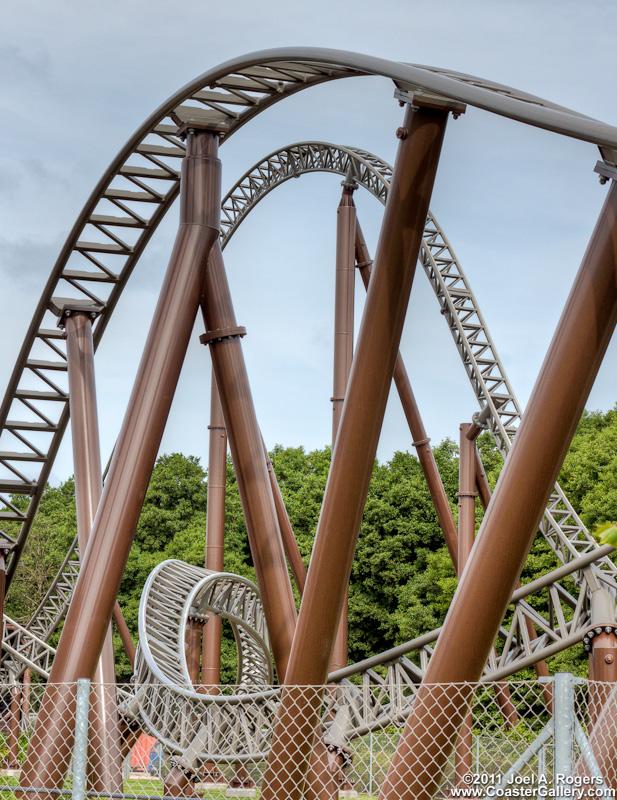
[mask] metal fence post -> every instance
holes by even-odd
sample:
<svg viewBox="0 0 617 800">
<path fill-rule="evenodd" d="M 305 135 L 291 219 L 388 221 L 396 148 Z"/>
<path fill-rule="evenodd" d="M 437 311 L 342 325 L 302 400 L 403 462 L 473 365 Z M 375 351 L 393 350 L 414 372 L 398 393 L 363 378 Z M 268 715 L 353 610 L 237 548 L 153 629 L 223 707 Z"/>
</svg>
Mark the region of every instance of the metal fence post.
<svg viewBox="0 0 617 800">
<path fill-rule="evenodd" d="M 557 672 L 554 677 L 554 787 L 559 793 L 559 787 L 564 787 L 566 779 L 572 776 L 574 730 L 574 674 Z"/>
<path fill-rule="evenodd" d="M 86 779 L 88 748 L 88 735 L 90 679 L 77 679 L 75 725 L 75 738 L 73 756 L 73 767 L 72 800 L 84 800 L 86 791 Z"/>
</svg>

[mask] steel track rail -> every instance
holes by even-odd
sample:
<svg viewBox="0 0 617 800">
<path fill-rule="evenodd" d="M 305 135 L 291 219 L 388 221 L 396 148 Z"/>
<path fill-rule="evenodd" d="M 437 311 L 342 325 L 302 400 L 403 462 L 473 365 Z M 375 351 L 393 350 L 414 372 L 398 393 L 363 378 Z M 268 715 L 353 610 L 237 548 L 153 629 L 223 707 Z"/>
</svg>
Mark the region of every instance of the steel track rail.
<svg viewBox="0 0 617 800">
<path fill-rule="evenodd" d="M 288 48 L 263 51 L 236 58 L 201 75 L 169 98 L 142 124 L 110 164 L 80 213 L 53 269 L 22 346 L 0 410 L 0 520 L 19 524 L 19 535 L 7 568 L 7 588 L 11 583 L 68 420 L 68 387 L 66 377 L 66 355 L 61 333 L 54 328 L 54 318 L 48 310 L 54 296 L 87 299 L 101 304 L 104 309 L 93 330 L 97 347 L 121 293 L 139 257 L 178 192 L 178 163 L 184 152 L 169 115 L 179 109 L 204 109 L 212 123 L 222 128 L 222 142 L 264 110 L 288 96 L 324 82 L 354 76 L 379 75 L 392 79 L 399 90 L 436 93 L 527 124 L 597 144 L 606 162 L 617 162 L 617 129 L 524 92 L 475 77 L 429 67 L 414 66 L 345 51 L 316 48 Z M 25 507 L 10 500 L 11 493 L 26 497 Z"/>
<path fill-rule="evenodd" d="M 458 349 L 480 406 L 488 404 L 490 409 L 489 424 L 499 450 L 505 459 L 521 412 L 467 279 L 436 219 L 430 213 L 424 233 L 420 260 L 433 287 Z M 315 172 L 329 172 L 343 176 L 353 174 L 359 184 L 385 204 L 392 167 L 367 151 L 320 142 L 301 142 L 273 152 L 246 172 L 222 201 L 221 238 L 223 249 L 244 218 L 274 188 L 292 178 Z M 497 660 L 493 655 L 487 668 L 490 673 L 507 668 L 513 673 L 519 660 L 528 661 L 547 647 L 555 648 L 558 642 L 568 640 L 574 630 L 581 631 L 588 624 L 587 579 L 580 574 L 579 598 L 575 598 L 557 583 L 550 589 L 551 608 L 561 610 L 547 621 L 526 603 L 517 604 L 508 630 L 502 629 L 503 648 Z M 542 531 L 559 559 L 566 564 L 579 562 L 587 574 L 593 561 L 602 566 L 601 579 L 613 586 L 616 568 L 586 530 L 558 486 L 549 503 L 549 511 L 542 525 Z M 40 607 L 27 626 L 44 642 L 58 625 L 67 609 L 78 572 L 78 554 L 73 546 Z M 423 673 L 432 652 L 431 645 L 420 648 L 421 669 L 411 665 L 410 669 L 417 674 Z M 528 639 L 525 623 L 526 616 L 543 634 L 531 644 Z M 559 517 L 550 512 L 557 500 L 566 511 Z M 594 560 L 583 556 L 590 552 L 595 553 Z M 565 626 L 565 618 L 571 616 L 571 620 Z M 559 632 L 553 630 L 561 624 Z"/>
</svg>

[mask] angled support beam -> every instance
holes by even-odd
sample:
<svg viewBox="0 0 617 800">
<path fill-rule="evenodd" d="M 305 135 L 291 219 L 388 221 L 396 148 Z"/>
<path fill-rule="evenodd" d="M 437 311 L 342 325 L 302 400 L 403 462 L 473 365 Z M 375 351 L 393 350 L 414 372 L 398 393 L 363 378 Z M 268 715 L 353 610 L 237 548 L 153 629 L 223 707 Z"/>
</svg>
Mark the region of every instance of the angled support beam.
<svg viewBox="0 0 617 800">
<path fill-rule="evenodd" d="M 281 683 L 285 676 L 296 622 L 297 614 L 286 562 L 261 439 L 240 340 L 245 333 L 237 324 L 219 242 L 212 247 L 206 274 L 201 308 L 207 332 L 199 340 L 210 346 L 210 352 L 243 509 L 252 554 L 278 676 Z"/>
<path fill-rule="evenodd" d="M 369 289 L 326 489 L 307 580 L 262 792 L 265 800 L 284 797 L 294 800 L 301 797 L 321 704 L 322 690 L 308 692 L 299 687 L 320 687 L 326 679 L 349 577 L 394 368 L 447 119 L 447 110 L 407 107 L 377 251 L 375 273 Z"/>
<path fill-rule="evenodd" d="M 479 679 L 546 506 L 549 497 L 617 321 L 617 188 L 613 182 L 539 375 L 498 484 L 482 524 L 472 554 L 445 621 L 440 638 L 379 796 L 387 800 L 427 800 L 434 795 L 458 730 L 469 708 L 471 692 L 460 691 L 445 703 L 445 684 L 468 681 L 471 686 Z"/>
<path fill-rule="evenodd" d="M 207 131 L 189 132 L 187 143 L 187 154 L 182 166 L 180 226 L 104 490 L 101 499 L 30 744 L 21 782 L 24 787 L 59 789 L 68 766 L 74 739 L 75 683 L 79 678 L 92 678 L 105 638 L 144 499 L 200 302 L 209 252 L 219 233 L 220 193 L 220 162 L 217 157 L 218 134 Z M 44 797 L 45 793 L 24 792 L 27 797 Z"/>
<path fill-rule="evenodd" d="M 270 456 L 264 443 L 263 445 L 267 468 L 281 534 L 286 557 L 292 573 L 300 597 L 302 597 L 306 581 L 306 571 L 296 539 L 288 515 Z"/>
<path fill-rule="evenodd" d="M 101 309 L 92 307 L 89 311 L 65 309 L 58 322 L 66 333 L 68 372 L 78 540 L 81 559 L 85 555 L 92 526 L 103 488 L 101 465 L 92 329 L 92 323 Z M 92 791 L 121 792 L 123 788 L 122 764 L 115 683 L 115 666 L 111 623 L 107 629 L 101 654 L 97 664 L 90 692 L 92 715 L 90 729 L 90 756 L 88 766 L 88 785 Z"/>
<path fill-rule="evenodd" d="M 491 500 L 492 493 L 490 487 L 478 449 L 474 446 L 475 471 L 475 480 L 477 492 L 485 512 Z M 495 683 L 495 691 L 504 719 L 508 720 L 511 728 L 517 724 L 518 718 L 517 713 L 512 703 L 506 680 Z M 542 692 L 547 710 L 552 713 L 553 704 L 552 693 L 552 682 L 545 680 L 542 684 Z M 539 660 L 532 665 L 538 678 L 549 678 L 550 674 L 545 660 Z M 539 637 L 531 620 L 526 615 L 525 624 L 530 640 L 535 640 Z M 473 422 L 468 429 L 468 435 L 475 440 L 482 430 Z M 520 588 L 519 581 L 516 588 Z"/>
<path fill-rule="evenodd" d="M 412 437 L 412 441 L 426 481 L 446 544 L 455 569 L 457 565 L 458 531 L 453 516 L 430 444 L 430 440 L 424 427 L 422 420 L 401 354 L 399 353 L 395 364 L 393 377 Z M 355 242 L 356 260 L 365 288 L 368 289 L 373 263 L 359 223 L 356 221 L 356 238 Z"/>
</svg>

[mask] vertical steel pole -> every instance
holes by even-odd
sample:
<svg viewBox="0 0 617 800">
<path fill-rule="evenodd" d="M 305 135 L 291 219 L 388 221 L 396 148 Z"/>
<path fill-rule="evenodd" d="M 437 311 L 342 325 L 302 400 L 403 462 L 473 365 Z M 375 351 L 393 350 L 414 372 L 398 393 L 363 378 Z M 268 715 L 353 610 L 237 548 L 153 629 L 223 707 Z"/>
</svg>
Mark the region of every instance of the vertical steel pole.
<svg viewBox="0 0 617 800">
<path fill-rule="evenodd" d="M 263 786 L 264 800 L 281 797 L 293 800 L 301 796 L 321 703 L 322 691 L 307 692 L 295 687 L 321 686 L 326 678 L 349 577 L 401 335 L 447 119 L 447 111 L 416 106 L 407 110 L 403 127 L 377 251 L 375 272 L 370 285 L 327 484 L 279 712 Z"/>
<path fill-rule="evenodd" d="M 475 515 L 477 494 L 475 490 L 476 476 L 475 451 L 475 441 L 468 436 L 475 426 L 466 423 L 460 426 L 459 464 L 459 481 L 458 552 L 457 575 L 460 582 L 475 540 Z M 456 781 L 458 786 L 465 786 L 465 778 L 472 770 L 472 715 L 470 711 L 465 717 L 458 734 L 455 755 L 455 765 Z"/>
<path fill-rule="evenodd" d="M 343 191 L 337 214 L 336 266 L 334 332 L 333 387 L 333 408 L 332 449 L 334 450 L 353 357 L 354 321 L 355 236 L 356 232 L 356 210 L 353 201 L 353 193 L 357 184 L 347 181 L 343 183 Z M 348 589 L 347 587 L 329 670 L 333 672 L 347 666 L 348 644 Z"/>
<path fill-rule="evenodd" d="M 430 444 L 430 440 L 424 427 L 401 354 L 399 352 L 394 369 L 394 380 L 412 437 L 412 441 L 426 481 L 446 544 L 455 569 L 457 568 L 457 558 L 458 536 L 457 527 L 453 516 Z M 368 291 L 372 262 L 360 225 L 356 221 L 356 260 L 365 287 Z"/>
<path fill-rule="evenodd" d="M 617 786 L 617 763 L 614 744 L 617 733 L 617 627 L 615 620 L 615 603 L 607 589 L 597 580 L 594 586 L 591 582 L 591 627 L 585 632 L 584 643 L 589 652 L 589 674 L 590 678 L 588 689 L 589 747 L 608 786 L 614 790 Z M 586 771 L 579 757 L 576 771 L 577 775 Z"/>
<path fill-rule="evenodd" d="M 68 765 L 74 736 L 72 721 L 75 707 L 74 694 L 61 688 L 83 677 L 91 678 L 101 652 L 143 502 L 200 302 L 209 251 L 218 236 L 220 205 L 220 163 L 217 157 L 218 134 L 206 130 L 188 135 L 186 156 L 182 165 L 180 227 L 110 469 L 60 640 L 31 741 L 22 779 L 24 787 L 59 788 Z"/>
<path fill-rule="evenodd" d="M 94 363 L 94 347 L 92 335 L 92 321 L 100 310 L 99 306 L 84 311 L 65 306 L 59 324 L 65 328 L 66 339 L 77 522 L 79 549 L 82 558 L 86 551 L 90 533 L 103 488 L 102 480 Z M 111 623 L 105 635 L 104 645 L 94 675 L 92 691 L 93 720 L 90 727 L 91 739 L 91 753 L 89 765 L 89 789 L 107 792 L 121 792 L 123 787 L 119 729 L 115 683 L 115 667 Z"/>
<path fill-rule="evenodd" d="M 18 769 L 20 764 L 19 759 L 19 743 L 21 728 L 21 720 L 20 716 L 21 710 L 21 688 L 19 682 L 11 687 L 11 696 L 9 726 L 9 739 L 8 743 L 9 759 L 9 769 Z"/>
<path fill-rule="evenodd" d="M 205 568 L 221 573 L 224 569 L 225 494 L 226 489 L 227 437 L 215 376 L 212 370 L 211 381 L 211 394 L 209 434 L 209 446 L 206 531 Z M 218 688 L 220 681 L 220 654 L 222 630 L 222 618 L 211 613 L 203 630 L 202 649 L 202 666 L 201 681 L 205 691 L 210 694 L 218 693 Z"/>
<path fill-rule="evenodd" d="M 452 747 L 456 732 L 467 711 L 471 696 L 460 692 L 443 707 L 444 683 L 478 681 L 541 519 L 559 471 L 617 321 L 617 188 L 612 185 L 554 336 L 494 494 L 482 524 L 473 551 L 449 611 L 435 651 L 382 788 L 381 797 L 391 800 L 422 800 L 433 796 Z"/>
<path fill-rule="evenodd" d="M 263 451 L 263 445 L 256 417 L 240 340 L 246 331 L 237 325 L 220 246 L 218 242 L 212 247 L 205 279 L 205 288 L 202 300 L 202 310 L 207 333 L 199 337 L 203 344 L 210 344 L 210 352 L 239 489 L 252 554 L 279 681 L 285 677 L 297 615 L 276 512 Z"/>
<path fill-rule="evenodd" d="M 73 774 L 71 800 L 85 800 L 88 759 L 90 695 L 90 679 L 79 678 L 77 682 L 74 743 L 73 752 Z"/>
<path fill-rule="evenodd" d="M 572 777 L 573 766 L 574 722 L 574 691 L 573 674 L 559 672 L 554 675 L 554 787 L 556 791 L 556 796 L 563 796 L 563 791 L 566 784 L 566 780 Z"/>
</svg>

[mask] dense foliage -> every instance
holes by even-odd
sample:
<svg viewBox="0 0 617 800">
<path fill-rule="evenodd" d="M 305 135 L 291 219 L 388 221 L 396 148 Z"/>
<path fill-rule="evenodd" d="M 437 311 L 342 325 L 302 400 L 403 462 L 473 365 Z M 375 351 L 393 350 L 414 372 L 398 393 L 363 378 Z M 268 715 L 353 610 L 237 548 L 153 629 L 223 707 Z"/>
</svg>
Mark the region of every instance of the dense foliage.
<svg viewBox="0 0 617 800">
<path fill-rule="evenodd" d="M 349 655 L 352 662 L 424 633 L 442 623 L 456 587 L 456 579 L 417 458 L 408 452 L 397 452 L 387 464 L 375 464 L 350 582 Z M 137 639 L 137 617 L 141 590 L 150 571 L 165 558 L 178 558 L 200 566 L 204 559 L 207 492 L 206 474 L 197 458 L 176 454 L 160 456 L 154 469 L 118 599 L 131 630 Z M 584 413 L 560 476 L 562 485 L 589 527 L 617 517 L 617 408 L 605 413 Z M 75 534 L 74 484 L 71 478 L 60 486 L 47 488 L 7 605 L 7 612 L 19 621 L 26 622 L 44 595 Z M 276 447 L 270 454 L 305 564 L 308 564 L 330 462 L 330 448 L 306 453 L 303 448 Z M 234 471 L 228 462 L 227 485 L 225 570 L 255 579 Z M 458 482 L 458 447 L 448 439 L 433 450 L 455 517 Z M 543 538 L 537 537 L 521 578 L 524 583 L 555 567 L 556 561 Z M 490 484 L 494 487 L 503 463 L 486 433 L 478 441 Z M 585 673 L 586 661 L 580 647 L 555 658 L 551 667 Z M 228 629 L 223 654 L 223 678 L 231 683 L 234 679 L 235 647 Z M 115 636 L 119 679 L 127 680 L 131 672 L 118 640 Z M 540 606 L 546 601 L 540 597 L 533 601 Z M 483 515 L 478 503 L 477 523 Z"/>
</svg>

